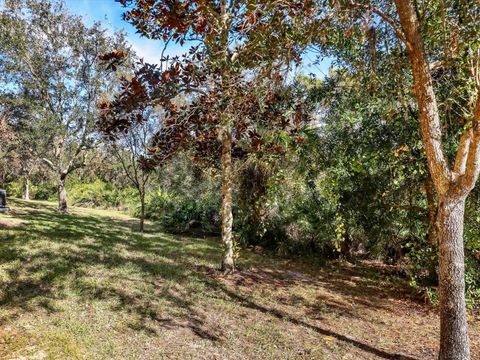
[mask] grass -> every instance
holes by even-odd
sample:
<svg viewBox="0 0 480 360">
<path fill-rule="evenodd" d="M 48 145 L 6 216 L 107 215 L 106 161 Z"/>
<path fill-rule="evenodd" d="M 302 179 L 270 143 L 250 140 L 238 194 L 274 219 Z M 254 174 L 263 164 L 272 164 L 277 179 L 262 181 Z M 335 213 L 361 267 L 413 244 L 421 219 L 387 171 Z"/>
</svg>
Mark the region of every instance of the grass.
<svg viewBox="0 0 480 360">
<path fill-rule="evenodd" d="M 351 265 L 334 264 L 321 268 L 309 264 L 277 259 L 249 252 L 242 253 L 239 273 L 224 277 L 216 270 L 221 256 L 221 246 L 218 238 L 198 238 L 160 233 L 151 222 L 143 236 L 136 232 L 137 221 L 119 212 L 74 208 L 69 215 L 57 213 L 53 203 L 11 201 L 12 213 L 0 215 L 0 359 L 435 359 L 438 338 L 438 315 L 435 308 L 412 299 L 404 281 L 390 275 L 391 268 L 370 263 Z M 472 358 L 480 358 L 480 323 L 471 316 Z"/>
</svg>

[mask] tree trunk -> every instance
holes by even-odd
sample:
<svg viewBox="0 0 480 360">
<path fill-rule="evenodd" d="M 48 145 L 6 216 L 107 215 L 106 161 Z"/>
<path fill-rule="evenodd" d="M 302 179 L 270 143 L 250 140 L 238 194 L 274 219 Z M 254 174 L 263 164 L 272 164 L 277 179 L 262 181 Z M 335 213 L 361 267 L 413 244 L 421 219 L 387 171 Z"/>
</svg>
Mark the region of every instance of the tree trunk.
<svg viewBox="0 0 480 360">
<path fill-rule="evenodd" d="M 221 231 L 222 240 L 225 248 L 224 253 L 221 270 L 228 273 L 235 271 L 234 255 L 234 247 L 232 229 L 233 224 L 232 205 L 232 160 L 231 149 L 232 151 L 231 135 L 230 131 L 225 130 L 222 136 L 222 151 L 221 158 L 222 174 L 221 178 L 222 194 L 221 217 L 222 222 Z"/>
<path fill-rule="evenodd" d="M 346 228 L 344 233 L 343 236 L 343 240 L 341 244 L 341 255 L 344 260 L 350 260 L 351 258 L 351 250 L 352 242 L 348 229 Z"/>
<path fill-rule="evenodd" d="M 29 191 L 30 181 L 28 177 L 26 175 L 24 179 L 24 184 L 23 199 L 28 201 L 29 199 L 30 201 L 30 195 Z"/>
<path fill-rule="evenodd" d="M 439 360 L 470 360 L 469 348 L 468 329 L 465 300 L 464 263 L 464 251 L 463 238 L 464 220 L 465 198 L 443 199 L 439 202 L 438 213 L 436 223 L 440 253 L 439 276 L 441 333 Z"/>
<path fill-rule="evenodd" d="M 145 195 L 142 191 L 140 194 L 141 207 L 140 218 L 140 232 L 143 233 L 144 233 L 144 229 L 145 211 Z"/>
<path fill-rule="evenodd" d="M 435 223 L 436 223 L 437 206 L 435 201 L 434 186 L 433 182 L 429 174 L 425 185 L 427 204 L 427 238 L 430 244 L 436 247 L 438 246 L 437 240 L 438 239 L 435 233 L 436 227 Z"/>
<path fill-rule="evenodd" d="M 58 183 L 58 193 L 59 205 L 58 210 L 62 212 L 68 212 L 67 197 L 65 178 L 64 176 L 60 176 Z"/>
</svg>

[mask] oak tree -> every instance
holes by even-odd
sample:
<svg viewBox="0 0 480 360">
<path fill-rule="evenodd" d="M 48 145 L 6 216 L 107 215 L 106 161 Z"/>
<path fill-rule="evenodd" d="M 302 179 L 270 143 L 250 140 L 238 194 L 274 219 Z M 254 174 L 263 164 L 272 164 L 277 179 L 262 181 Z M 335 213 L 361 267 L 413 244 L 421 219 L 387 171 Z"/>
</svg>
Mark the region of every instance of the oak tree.
<svg viewBox="0 0 480 360">
<path fill-rule="evenodd" d="M 222 191 L 221 220 L 222 241 L 225 247 L 222 269 L 227 272 L 235 270 L 234 252 L 232 201 L 233 171 L 232 156 L 236 144 L 248 137 L 257 148 L 263 143 L 257 130 L 250 124 L 263 115 L 270 114 L 261 118 L 267 127 L 281 129 L 272 124 L 281 124 L 288 133 L 294 134 L 293 124 L 287 118 L 297 122 L 300 117 L 291 115 L 302 108 L 297 106 L 289 113 L 275 109 L 279 86 L 283 78 L 280 72 L 287 72 L 292 61 L 298 61 L 300 52 L 303 48 L 299 30 L 305 26 L 299 14 L 311 12 L 313 3 L 293 0 L 279 3 L 256 1 L 209 1 L 201 0 L 189 1 L 121 0 L 122 5 L 127 9 L 124 16 L 142 35 L 165 42 L 196 43 L 183 58 L 161 58 L 159 66 L 140 63 L 133 78 L 125 82 L 124 89 L 115 100 L 102 104 L 101 129 L 107 133 L 128 130 L 132 121 L 143 122 L 140 112 L 148 106 L 162 105 L 167 113 L 166 121 L 152 145 L 152 156 L 147 161 L 146 167 L 162 161 L 186 144 L 193 145 L 199 158 L 207 158 L 216 151 L 220 158 Z M 115 69 L 125 56 L 120 51 L 114 51 L 102 57 Z M 265 84 L 259 93 L 254 93 L 262 79 L 272 79 L 272 84 Z M 187 101 L 180 107 L 176 102 L 179 96 Z"/>
<path fill-rule="evenodd" d="M 391 75 L 396 72 L 395 67 L 404 67 L 409 62 L 410 73 L 403 73 L 403 77 L 398 80 L 404 85 L 413 76 L 411 94 L 398 94 L 399 103 L 407 102 L 410 113 L 417 114 L 422 142 L 432 182 L 436 193 L 437 205 L 435 211 L 434 198 L 431 189 L 427 195 L 430 203 L 429 215 L 435 222 L 434 238 L 439 248 L 439 281 L 441 326 L 440 359 L 470 359 L 465 300 L 464 263 L 464 247 L 463 236 L 465 201 L 475 185 L 480 171 L 480 76 L 480 49 L 478 35 L 480 28 L 480 14 L 473 1 L 434 1 L 422 3 L 410 0 L 380 1 L 356 1 L 348 0 L 335 2 L 336 6 L 329 8 L 328 15 L 322 14 L 334 29 L 342 29 L 343 33 L 339 37 L 323 32 L 316 39 L 318 44 L 327 48 L 333 44 L 344 63 L 356 66 L 363 61 L 370 65 L 370 84 L 375 81 L 375 58 L 381 54 L 397 59 Z M 347 42 L 360 38 L 364 41 L 357 42 L 357 51 L 365 41 L 368 45 L 363 50 L 369 55 L 358 58 L 358 53 L 345 51 Z M 415 100 L 416 107 L 408 105 L 410 96 Z"/>
<path fill-rule="evenodd" d="M 60 211 L 67 211 L 66 179 L 71 173 L 85 164 L 86 150 L 95 143 L 95 122 L 97 110 L 96 105 L 99 95 L 106 90 L 108 72 L 98 63 L 98 56 L 116 43 L 114 39 L 107 36 L 98 24 L 88 27 L 84 25 L 81 18 L 68 14 L 62 2 L 29 1 L 25 2 L 7 1 L 0 17 L 0 42 L 2 50 L 0 60 L 3 71 L 1 79 L 7 104 L 12 109 L 25 108 L 21 121 L 32 124 L 30 128 L 36 136 L 35 143 L 36 156 L 56 177 Z"/>
</svg>

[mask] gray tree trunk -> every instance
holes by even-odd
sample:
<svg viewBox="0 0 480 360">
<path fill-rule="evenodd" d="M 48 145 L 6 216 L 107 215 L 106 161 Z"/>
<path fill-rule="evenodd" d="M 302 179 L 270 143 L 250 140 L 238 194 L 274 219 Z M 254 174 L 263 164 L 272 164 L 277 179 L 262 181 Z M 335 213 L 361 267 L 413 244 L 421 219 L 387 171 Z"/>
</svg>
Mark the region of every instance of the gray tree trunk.
<svg viewBox="0 0 480 360">
<path fill-rule="evenodd" d="M 58 184 L 58 193 L 59 205 L 58 210 L 62 212 L 68 212 L 67 198 L 67 194 L 65 181 L 65 177 L 61 176 L 59 179 Z"/>
<path fill-rule="evenodd" d="M 24 186 L 23 195 L 23 199 L 28 201 L 29 199 L 30 201 L 30 191 L 29 193 L 30 187 L 30 181 L 28 177 L 26 176 L 24 179 Z"/>
<path fill-rule="evenodd" d="M 141 193 L 140 196 L 141 205 L 140 222 L 140 232 L 143 233 L 144 231 L 145 213 L 145 194 Z"/>
<path fill-rule="evenodd" d="M 234 252 L 234 247 L 232 229 L 233 224 L 232 203 L 232 159 L 231 152 L 232 148 L 231 135 L 229 131 L 225 131 L 222 135 L 222 151 L 221 158 L 222 174 L 221 178 L 222 194 L 221 217 L 222 224 L 221 227 L 221 235 L 225 250 L 221 268 L 225 273 L 229 273 L 235 271 Z"/>
<path fill-rule="evenodd" d="M 470 360 L 467 316 L 465 302 L 464 257 L 464 247 L 463 240 L 465 197 L 451 199 L 442 199 L 439 203 L 436 225 L 440 253 L 439 272 L 440 307 L 441 319 L 440 349 L 439 360 Z"/>
</svg>

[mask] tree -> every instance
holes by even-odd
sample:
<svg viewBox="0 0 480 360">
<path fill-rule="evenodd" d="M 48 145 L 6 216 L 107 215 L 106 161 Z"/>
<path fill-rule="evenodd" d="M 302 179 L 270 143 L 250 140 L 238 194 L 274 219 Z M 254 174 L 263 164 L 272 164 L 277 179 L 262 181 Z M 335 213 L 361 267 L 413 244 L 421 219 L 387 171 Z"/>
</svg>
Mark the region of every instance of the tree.
<svg viewBox="0 0 480 360">
<path fill-rule="evenodd" d="M 86 150 L 92 146 L 95 140 L 94 136 L 96 113 L 96 104 L 99 94 L 106 89 L 107 72 L 97 63 L 97 56 L 113 45 L 115 41 L 107 36 L 97 23 L 89 29 L 83 24 L 81 18 L 70 15 L 66 12 L 62 2 L 29 1 L 19 2 L 7 1 L 4 9 L 0 16 L 1 68 L 5 70 L 2 77 L 5 99 L 10 99 L 10 107 L 14 108 L 21 104 L 30 110 L 23 114 L 23 121 L 32 123 L 31 129 L 37 134 L 36 144 L 37 156 L 56 176 L 60 211 L 67 211 L 67 195 L 65 183 L 68 175 L 85 164 Z"/>
<path fill-rule="evenodd" d="M 475 185 L 480 171 L 480 95 L 477 90 L 476 102 L 470 119 L 465 125 L 459 143 L 456 158 L 452 168 L 449 164 L 444 149 L 439 111 L 430 68 L 424 46 L 424 41 L 415 5 L 410 1 L 396 1 L 397 9 L 405 38 L 407 51 L 411 64 L 414 79 L 415 93 L 418 102 L 420 127 L 430 173 L 439 198 L 436 220 L 436 226 L 440 255 L 439 259 L 441 328 L 440 359 L 470 359 L 469 348 L 468 329 L 465 302 L 464 263 L 464 249 L 463 236 L 465 200 Z M 480 50 L 472 49 L 472 77 L 476 79 L 476 87 L 480 90 Z"/>
<path fill-rule="evenodd" d="M 167 1 L 121 0 L 122 5 L 127 8 L 124 18 L 137 28 L 138 32 L 150 38 L 181 43 L 192 41 L 200 45 L 191 48 L 190 54 L 180 59 L 162 58 L 160 69 L 155 66 L 141 63 L 135 77 L 125 84 L 123 92 L 114 102 L 103 104 L 102 127 L 104 131 L 109 132 L 127 129 L 132 121 L 141 121 L 142 117 L 133 107 L 142 109 L 153 104 L 163 105 L 167 112 L 166 125 L 152 148 L 160 152 L 149 162 L 162 161 L 177 149 L 190 142 L 205 155 L 216 149 L 220 152 L 222 195 L 221 216 L 222 239 L 225 249 L 222 268 L 227 273 L 235 270 L 234 254 L 232 200 L 233 172 L 232 155 L 235 139 L 240 140 L 249 130 L 248 122 L 262 112 L 255 113 L 259 105 L 265 109 L 275 106 L 275 86 L 264 86 L 268 90 L 258 96 L 252 90 L 252 81 L 247 72 L 254 70 L 263 74 L 260 79 L 278 72 L 278 68 L 298 58 L 301 41 L 297 36 L 303 24 L 296 21 L 298 13 L 309 12 L 313 2 L 288 1 L 281 5 L 255 1 L 207 1 L 201 0 L 172 2 Z M 105 55 L 104 60 L 112 61 L 110 67 L 115 68 L 125 55 L 120 52 L 112 52 Z M 187 105 L 178 108 L 173 100 L 180 95 L 187 97 Z M 252 131 L 250 138 L 260 144 L 258 132 Z M 281 116 L 275 120 L 279 125 L 286 117 Z M 126 113 L 134 114 L 129 119 L 125 118 Z M 270 103 L 263 103 L 263 99 L 270 99 Z"/>
<path fill-rule="evenodd" d="M 42 135 L 35 131 L 36 124 L 32 124 L 28 122 L 29 116 L 24 117 L 28 111 L 28 104 L 26 109 L 21 106 L 15 108 L 12 117 L 15 121 L 14 125 L 14 130 L 19 140 L 16 147 L 15 151 L 18 157 L 19 165 L 19 174 L 22 179 L 23 183 L 22 198 L 25 200 L 30 200 L 30 185 L 32 177 L 39 169 L 39 164 L 42 161 L 37 156 L 40 152 L 39 144 L 41 144 L 41 137 Z"/>
<path fill-rule="evenodd" d="M 110 138 L 110 147 L 115 157 L 120 163 L 126 177 L 138 192 L 140 203 L 140 232 L 144 233 L 145 207 L 145 197 L 147 188 L 151 179 L 152 171 L 146 168 L 141 166 L 141 162 L 148 154 L 148 146 L 158 126 L 155 120 L 158 116 L 150 111 L 143 116 L 145 120 L 141 123 L 134 123 L 128 132 L 121 132 Z"/>
<path fill-rule="evenodd" d="M 398 66 L 402 66 L 402 60 L 406 51 L 413 77 L 413 94 L 416 100 L 421 137 L 430 175 L 437 195 L 437 206 L 434 235 L 439 247 L 439 277 L 441 326 L 440 359 L 470 359 L 465 300 L 463 228 L 465 203 L 477 180 L 480 169 L 480 125 L 479 66 L 480 58 L 478 38 L 480 27 L 478 9 L 469 1 L 435 1 L 422 4 L 409 0 L 395 0 L 396 12 L 389 1 L 341 1 L 341 11 L 336 14 L 337 24 L 344 29 L 343 44 L 360 34 L 372 45 L 366 49 L 369 55 L 390 54 L 399 58 Z M 342 58 L 349 63 L 354 63 L 352 54 L 343 54 Z M 454 135 L 459 132 L 460 136 L 454 141 Z M 341 41 L 335 45 L 342 47 Z M 354 17 L 348 19 L 348 13 Z M 456 145 L 457 151 L 451 151 Z"/>
<path fill-rule="evenodd" d="M 10 121 L 11 115 L 5 110 L 0 109 L 0 154 L 1 180 L 2 186 L 5 186 L 6 182 L 14 175 L 18 167 L 18 156 L 15 150 L 18 145 L 18 139 Z"/>
<path fill-rule="evenodd" d="M 340 68 L 333 71 L 317 86 L 312 89 L 312 102 L 316 102 L 322 112 L 319 140 L 310 146 L 311 150 L 305 154 L 305 166 L 312 176 L 319 172 L 324 173 L 317 191 L 321 197 L 327 197 L 329 205 L 334 207 L 329 219 L 322 220 L 335 225 L 335 233 L 332 237 L 336 242 L 337 251 L 341 251 L 343 256 L 348 258 L 360 246 L 373 256 L 380 256 L 388 261 L 401 261 L 406 251 L 412 244 L 425 245 L 427 228 L 426 219 L 427 210 L 425 196 L 422 192 L 426 177 L 426 166 L 420 143 L 417 123 L 407 107 L 399 106 L 403 84 L 392 80 L 400 75 L 392 71 L 392 58 L 378 53 L 375 76 L 371 76 L 369 63 L 362 63 L 363 69 L 357 68 L 355 72 Z M 371 93 L 374 82 L 385 84 Z"/>
</svg>

